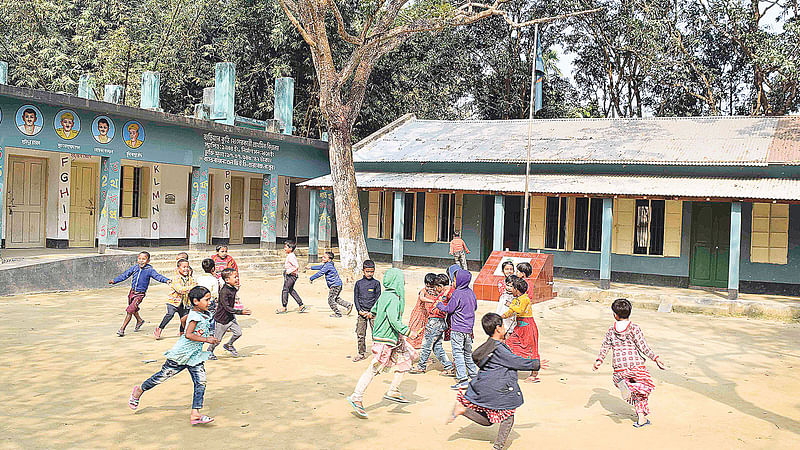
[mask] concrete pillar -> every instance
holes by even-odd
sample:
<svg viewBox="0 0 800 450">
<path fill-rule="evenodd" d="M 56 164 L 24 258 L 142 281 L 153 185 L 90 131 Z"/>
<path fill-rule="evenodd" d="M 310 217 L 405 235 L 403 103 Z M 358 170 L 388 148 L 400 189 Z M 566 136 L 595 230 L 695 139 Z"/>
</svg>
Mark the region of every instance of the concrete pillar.
<svg viewBox="0 0 800 450">
<path fill-rule="evenodd" d="M 71 155 L 68 153 L 59 153 L 58 193 L 57 204 L 58 209 L 57 214 L 57 229 L 56 238 L 59 242 L 57 246 L 69 241 L 69 230 L 70 202 L 71 186 L 70 182 L 71 172 Z"/>
<path fill-rule="evenodd" d="M 192 178 L 190 228 L 189 244 L 191 249 L 201 250 L 205 250 L 208 246 L 207 238 L 208 234 L 208 205 L 209 183 L 209 168 L 205 164 L 198 167 L 194 167 L 192 171 Z"/>
<path fill-rule="evenodd" d="M 308 263 L 315 263 L 319 261 L 318 250 L 319 252 L 318 241 L 318 212 L 319 190 L 311 190 L 309 197 L 309 248 Z"/>
<path fill-rule="evenodd" d="M 8 63 L 4 61 L 0 61 L 0 85 L 7 85 L 8 83 Z"/>
<path fill-rule="evenodd" d="M 728 294 L 729 300 L 734 300 L 738 298 L 739 286 L 740 246 L 742 214 L 742 202 L 731 202 L 731 209 L 730 237 L 729 256 Z"/>
<path fill-rule="evenodd" d="M 404 218 L 405 194 L 401 191 L 395 191 L 394 194 L 393 220 L 392 265 L 395 268 L 402 268 L 404 256 L 403 247 L 404 241 L 403 237 L 404 231 Z"/>
<path fill-rule="evenodd" d="M 319 245 L 323 251 L 327 251 L 331 248 L 332 228 L 332 224 L 334 215 L 333 210 L 334 202 L 333 191 L 329 190 L 320 190 L 318 197 L 318 212 L 319 216 L 318 223 L 318 234 L 317 234 Z"/>
<path fill-rule="evenodd" d="M 4 200 L 6 197 L 4 182 L 5 177 L 4 174 L 5 170 L 4 166 L 5 156 L 5 149 L 0 145 L 0 211 L 5 211 L 4 206 Z M 4 223 L 2 219 L 0 219 L 0 237 L 5 236 L 3 228 Z M 2 250 L 0 247 L 0 255 L 2 255 Z"/>
<path fill-rule="evenodd" d="M 162 188 L 161 183 L 161 179 L 160 164 L 156 163 L 152 163 L 150 167 L 150 209 L 150 238 L 153 246 L 157 246 L 160 239 L 160 233 L 161 223 L 160 219 L 161 199 L 161 192 Z"/>
<path fill-rule="evenodd" d="M 280 120 L 282 133 L 288 135 L 293 134 L 293 112 L 294 90 L 294 79 L 290 77 L 284 77 L 275 79 L 274 119 Z"/>
<path fill-rule="evenodd" d="M 613 198 L 603 198 L 603 205 L 602 226 L 601 228 L 602 234 L 600 260 L 600 285 L 601 289 L 610 289 L 611 265 L 611 252 L 612 240 L 613 218 L 612 210 Z"/>
<path fill-rule="evenodd" d="M 97 100 L 95 93 L 94 77 L 90 74 L 82 74 L 79 79 L 78 90 L 78 97 L 80 98 L 92 100 Z"/>
<path fill-rule="evenodd" d="M 105 85 L 104 92 L 104 102 L 112 103 L 117 104 L 122 104 L 123 100 L 124 88 L 120 85 Z"/>
<path fill-rule="evenodd" d="M 147 71 L 142 72 L 141 92 L 140 105 L 141 109 L 160 110 L 160 76 L 159 72 Z"/>
<path fill-rule="evenodd" d="M 262 217 L 260 239 L 260 247 L 266 249 L 272 249 L 277 248 L 276 236 L 277 216 L 278 180 L 278 175 L 274 173 L 272 174 L 264 174 L 262 182 Z"/>
<path fill-rule="evenodd" d="M 115 154 L 108 157 L 103 157 L 101 165 L 101 207 L 99 223 L 98 240 L 98 249 L 100 253 L 105 253 L 107 248 L 114 248 L 118 246 L 119 234 L 120 181 L 121 169 L 121 160 L 119 154 Z"/>
<path fill-rule="evenodd" d="M 493 239 L 493 251 L 500 251 L 504 250 L 503 245 L 504 224 L 505 206 L 505 200 L 503 195 L 496 195 L 494 198 L 494 216 Z"/>
<path fill-rule="evenodd" d="M 230 125 L 234 125 L 235 76 L 235 64 L 231 62 L 220 62 L 215 65 L 215 78 L 214 99 L 211 118 L 218 122 Z"/>
</svg>

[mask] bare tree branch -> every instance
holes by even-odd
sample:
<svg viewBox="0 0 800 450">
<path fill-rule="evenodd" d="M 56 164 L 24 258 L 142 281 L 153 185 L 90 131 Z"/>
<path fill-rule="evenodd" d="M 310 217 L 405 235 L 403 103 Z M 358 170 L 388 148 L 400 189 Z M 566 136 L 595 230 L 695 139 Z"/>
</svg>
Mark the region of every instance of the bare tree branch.
<svg viewBox="0 0 800 450">
<path fill-rule="evenodd" d="M 342 16 L 341 12 L 336 4 L 336 0 L 329 0 L 330 5 L 337 23 L 337 31 L 339 35 L 344 41 L 354 45 L 359 45 L 363 44 L 363 38 L 349 34 L 345 28 L 344 20 Z"/>
<path fill-rule="evenodd" d="M 300 23 L 287 5 L 287 3 L 292 4 L 295 11 L 297 11 L 297 6 L 293 0 L 279 0 L 280 5 L 290 21 L 300 33 L 303 38 L 308 45 L 313 49 L 317 46 L 316 42 L 313 38 L 305 29 Z"/>
</svg>

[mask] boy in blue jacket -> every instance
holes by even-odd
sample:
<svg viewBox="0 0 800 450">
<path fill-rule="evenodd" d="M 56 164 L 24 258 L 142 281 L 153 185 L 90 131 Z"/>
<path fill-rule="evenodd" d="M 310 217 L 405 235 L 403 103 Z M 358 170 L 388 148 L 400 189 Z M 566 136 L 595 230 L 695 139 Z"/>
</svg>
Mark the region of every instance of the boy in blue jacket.
<svg viewBox="0 0 800 450">
<path fill-rule="evenodd" d="M 481 320 L 482 327 L 489 336 L 487 342 L 477 348 L 471 356 L 480 369 L 476 377 L 470 382 L 466 393 L 459 391 L 455 405 L 447 423 L 454 421 L 461 414 L 479 425 L 490 426 L 495 423 L 501 424 L 493 448 L 498 450 L 503 448 L 513 426 L 515 410 L 523 404 L 523 398 L 518 382 L 517 371 L 537 371 L 541 368 L 539 359 L 524 358 L 514 355 L 503 341 L 506 333 L 502 317 L 494 313 L 487 313 Z"/>
<path fill-rule="evenodd" d="M 322 264 L 308 266 L 313 270 L 319 271 L 310 277 L 311 282 L 324 275 L 329 289 L 328 304 L 334 312 L 329 317 L 342 317 L 342 313 L 338 309 L 337 304 L 345 309 L 348 316 L 352 311 L 353 305 L 341 299 L 340 295 L 343 284 L 333 263 L 334 253 L 329 251 L 322 254 Z"/>
<path fill-rule="evenodd" d="M 121 327 L 116 334 L 120 337 L 123 337 L 127 326 L 133 316 L 137 321 L 134 332 L 138 332 L 145 321 L 139 315 L 139 306 L 145 296 L 151 278 L 163 283 L 170 283 L 169 279 L 159 273 L 149 265 L 150 256 L 149 252 L 143 251 L 137 255 L 137 264 L 133 266 L 109 282 L 112 285 L 124 281 L 132 276 L 131 289 L 128 295 L 128 305 L 126 309 L 126 316 Z"/>
</svg>

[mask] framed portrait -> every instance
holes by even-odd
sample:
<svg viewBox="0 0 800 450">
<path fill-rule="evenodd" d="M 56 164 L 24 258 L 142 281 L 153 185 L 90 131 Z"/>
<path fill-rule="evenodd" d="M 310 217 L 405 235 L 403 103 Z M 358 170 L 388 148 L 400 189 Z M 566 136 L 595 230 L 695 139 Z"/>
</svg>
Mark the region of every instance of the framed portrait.
<svg viewBox="0 0 800 450">
<path fill-rule="evenodd" d="M 129 121 L 125 123 L 122 131 L 123 133 L 123 139 L 126 145 L 131 148 L 134 149 L 141 147 L 145 140 L 145 131 L 143 126 L 137 121 Z"/>
<path fill-rule="evenodd" d="M 55 115 L 53 124 L 57 135 L 61 138 L 67 140 L 74 139 L 79 134 L 81 127 L 80 119 L 78 115 L 75 111 L 67 109 L 62 109 Z"/>
<path fill-rule="evenodd" d="M 41 130 L 43 128 L 44 118 L 39 108 L 33 105 L 23 105 L 17 110 L 16 117 L 16 126 L 21 133 L 27 136 L 36 136 Z"/>
<path fill-rule="evenodd" d="M 115 135 L 115 126 L 112 120 L 108 117 L 103 115 L 99 115 L 92 121 L 92 134 L 96 142 L 103 144 L 107 144 L 111 142 Z"/>
</svg>

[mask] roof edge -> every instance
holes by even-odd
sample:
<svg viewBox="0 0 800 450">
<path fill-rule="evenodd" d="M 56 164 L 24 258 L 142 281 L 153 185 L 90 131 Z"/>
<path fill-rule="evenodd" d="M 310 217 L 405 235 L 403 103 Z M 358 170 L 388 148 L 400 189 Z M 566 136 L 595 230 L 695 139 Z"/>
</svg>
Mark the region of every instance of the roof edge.
<svg viewBox="0 0 800 450">
<path fill-rule="evenodd" d="M 356 151 L 370 143 L 375 141 L 392 131 L 398 128 L 407 122 L 417 120 L 415 113 L 408 113 L 401 116 L 353 145 L 353 150 Z"/>
</svg>

